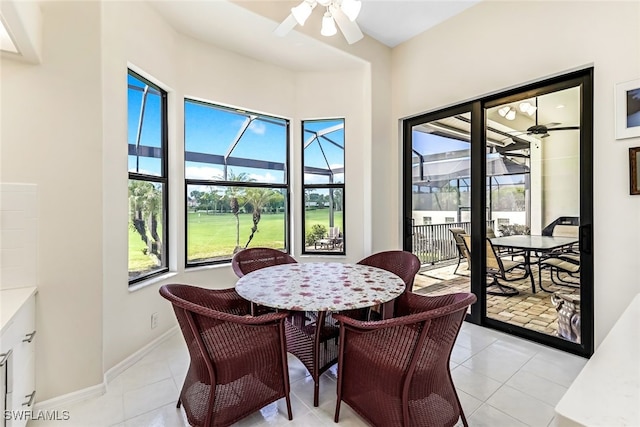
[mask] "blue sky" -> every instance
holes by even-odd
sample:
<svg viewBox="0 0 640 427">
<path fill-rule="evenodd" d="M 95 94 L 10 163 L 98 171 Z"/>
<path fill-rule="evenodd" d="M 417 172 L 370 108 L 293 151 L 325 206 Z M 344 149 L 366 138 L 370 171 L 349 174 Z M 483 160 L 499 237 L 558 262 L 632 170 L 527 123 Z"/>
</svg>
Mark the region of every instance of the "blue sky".
<svg viewBox="0 0 640 427">
<path fill-rule="evenodd" d="M 237 136 L 247 117 L 247 112 L 225 108 L 221 108 L 190 100 L 185 100 L 184 107 L 185 150 L 189 152 L 224 156 Z M 232 152 L 231 157 L 254 159 L 283 164 L 286 158 L 286 120 L 278 118 L 257 115 L 257 119 L 253 120 Z M 140 144 L 144 146 L 161 147 L 161 109 L 160 96 L 156 93 L 150 92 L 147 96 Z M 317 141 L 309 146 L 305 153 L 305 163 L 309 166 L 327 168 L 327 161 L 333 167 L 344 166 L 344 149 L 339 148 L 328 142 L 322 141 L 323 156 Z M 143 92 L 130 89 L 128 99 L 128 143 L 135 146 Z M 185 167 L 186 178 L 197 179 L 213 179 L 222 177 L 223 165 L 206 163 L 186 162 Z M 244 172 L 257 182 L 276 183 L 285 183 L 284 171 L 272 169 L 254 169 L 231 166 L 232 172 L 237 175 Z M 161 164 L 160 159 L 140 157 L 138 172 L 159 175 Z M 319 131 L 342 122 L 340 118 L 336 120 L 305 121 L 305 129 Z M 327 136 L 344 148 L 344 129 L 340 129 Z M 129 84 L 142 88 L 145 84 L 130 74 L 127 79 Z M 136 171 L 136 156 L 129 156 L 129 171 Z M 317 177 L 313 177 L 313 182 L 326 182 L 326 178 L 317 181 Z M 341 174 L 334 182 L 343 181 Z"/>
</svg>

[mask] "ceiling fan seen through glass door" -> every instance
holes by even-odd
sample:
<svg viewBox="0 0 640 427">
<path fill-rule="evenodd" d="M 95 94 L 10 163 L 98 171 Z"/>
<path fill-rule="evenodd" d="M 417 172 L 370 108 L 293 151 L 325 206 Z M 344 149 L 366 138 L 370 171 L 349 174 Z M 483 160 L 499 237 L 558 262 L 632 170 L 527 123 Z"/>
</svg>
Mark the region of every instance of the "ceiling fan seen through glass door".
<svg viewBox="0 0 640 427">
<path fill-rule="evenodd" d="M 514 133 L 508 137 L 502 140 L 503 141 L 522 135 L 533 135 L 542 138 L 550 137 L 549 131 L 570 130 L 579 130 L 580 126 L 558 126 L 562 123 L 556 122 L 551 122 L 544 124 L 538 124 L 538 97 L 536 97 L 533 104 L 527 100 L 520 102 L 517 108 L 510 105 L 506 105 L 498 110 L 498 114 L 507 120 L 514 120 L 518 111 L 523 114 L 530 116 L 535 115 L 535 124 L 529 127 L 524 131 L 514 131 Z"/>
</svg>

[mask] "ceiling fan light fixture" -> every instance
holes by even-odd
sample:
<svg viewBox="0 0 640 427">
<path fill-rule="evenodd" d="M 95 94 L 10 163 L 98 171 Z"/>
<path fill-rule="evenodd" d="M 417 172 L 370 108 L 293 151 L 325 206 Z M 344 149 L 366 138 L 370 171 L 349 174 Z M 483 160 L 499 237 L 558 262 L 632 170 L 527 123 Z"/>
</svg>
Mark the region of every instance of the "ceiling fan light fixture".
<svg viewBox="0 0 640 427">
<path fill-rule="evenodd" d="M 356 19 L 360 12 L 362 5 L 361 0 L 342 0 L 340 7 L 344 13 L 352 22 Z"/>
<path fill-rule="evenodd" d="M 297 21 L 299 25 L 303 26 L 306 21 L 311 14 L 312 11 L 315 6 L 316 2 L 315 1 L 311 2 L 305 0 L 300 4 L 292 8 L 291 13 Z"/>
<path fill-rule="evenodd" d="M 508 120 L 514 120 L 516 116 L 516 109 L 510 106 L 504 106 L 498 110 L 498 114 Z"/>
<path fill-rule="evenodd" d="M 337 29 L 333 18 L 330 12 L 325 12 L 322 20 L 321 35 L 326 36 L 332 36 L 337 33 Z"/>
<path fill-rule="evenodd" d="M 290 8 L 291 12 L 284 21 L 282 21 L 274 31 L 274 34 L 281 37 L 286 35 L 290 31 L 298 24 L 302 26 L 312 13 L 313 9 L 318 5 L 322 6 L 327 9 L 322 18 L 321 35 L 326 36 L 331 36 L 335 34 L 340 30 L 348 44 L 352 44 L 364 38 L 364 36 L 357 23 L 354 21 L 361 8 L 361 4 L 360 0 L 304 0 L 297 6 Z"/>
<path fill-rule="evenodd" d="M 525 113 L 531 116 L 535 113 L 537 109 L 534 105 L 527 101 L 526 101 L 519 104 L 519 108 L 522 113 Z"/>
</svg>

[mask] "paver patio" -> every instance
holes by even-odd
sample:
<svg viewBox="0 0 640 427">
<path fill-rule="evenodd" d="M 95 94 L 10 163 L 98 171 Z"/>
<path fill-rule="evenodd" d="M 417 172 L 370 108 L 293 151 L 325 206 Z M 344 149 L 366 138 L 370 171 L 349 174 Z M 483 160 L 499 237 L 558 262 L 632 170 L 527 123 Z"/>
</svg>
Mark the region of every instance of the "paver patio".
<svg viewBox="0 0 640 427">
<path fill-rule="evenodd" d="M 487 295 L 487 317 L 504 322 L 551 335 L 557 335 L 558 329 L 558 315 L 556 309 L 551 301 L 551 295 L 555 292 L 579 296 L 579 289 L 566 286 L 559 286 L 552 283 L 550 279 L 548 270 L 544 270 L 542 274 L 543 287 L 551 292 L 541 290 L 538 281 L 538 267 L 532 264 L 532 271 L 536 285 L 536 294 L 532 293 L 530 278 L 509 282 L 500 281 L 519 290 L 519 295 L 507 296 Z M 467 268 L 465 262 L 461 264 L 456 274 L 454 274 L 455 264 L 444 265 L 444 263 L 440 265 L 423 267 L 416 276 L 413 291 L 420 294 L 435 295 L 454 292 L 470 292 L 470 272 Z"/>
</svg>

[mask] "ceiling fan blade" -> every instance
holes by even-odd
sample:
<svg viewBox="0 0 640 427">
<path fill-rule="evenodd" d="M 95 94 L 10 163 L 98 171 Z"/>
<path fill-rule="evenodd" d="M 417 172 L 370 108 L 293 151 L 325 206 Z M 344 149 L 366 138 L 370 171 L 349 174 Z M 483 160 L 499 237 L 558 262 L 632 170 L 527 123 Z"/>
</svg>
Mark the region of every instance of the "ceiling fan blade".
<svg viewBox="0 0 640 427">
<path fill-rule="evenodd" d="M 563 126 L 565 127 L 560 127 L 548 128 L 548 131 L 561 130 L 578 130 L 581 128 L 578 126 Z"/>
<path fill-rule="evenodd" d="M 345 38 L 350 45 L 362 39 L 364 36 L 356 22 L 352 21 L 345 15 L 341 9 L 336 7 L 332 4 L 330 7 L 330 12 Z"/>
<path fill-rule="evenodd" d="M 287 18 L 274 30 L 274 33 L 278 36 L 282 37 L 289 33 L 297 24 L 297 22 L 295 18 L 292 14 L 289 14 Z"/>
</svg>

